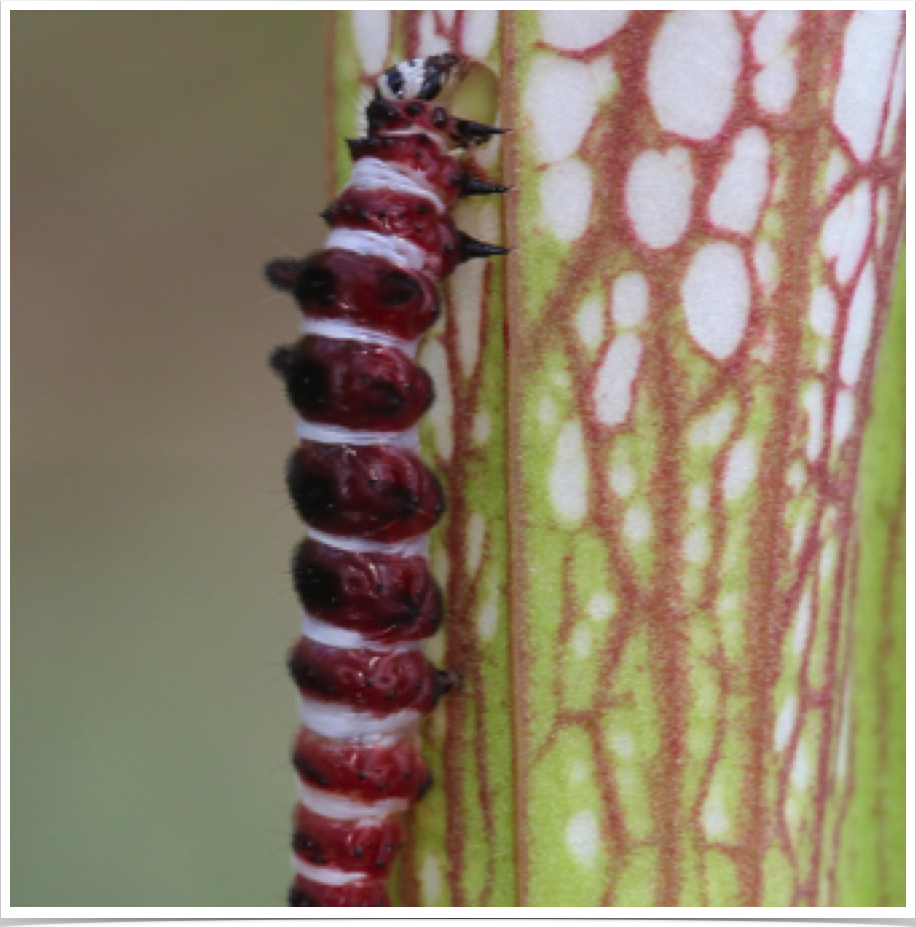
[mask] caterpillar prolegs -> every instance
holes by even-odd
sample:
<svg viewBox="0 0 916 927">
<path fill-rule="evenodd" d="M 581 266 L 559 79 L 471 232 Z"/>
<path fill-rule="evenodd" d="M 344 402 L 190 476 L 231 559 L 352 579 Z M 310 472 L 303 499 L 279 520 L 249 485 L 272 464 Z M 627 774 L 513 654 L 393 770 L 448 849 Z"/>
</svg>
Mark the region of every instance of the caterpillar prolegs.
<svg viewBox="0 0 916 927">
<path fill-rule="evenodd" d="M 302 635 L 290 653 L 289 668 L 298 688 L 302 726 L 292 749 L 299 789 L 293 840 L 295 878 L 288 897 L 290 906 L 388 906 L 386 879 L 403 838 L 400 814 L 421 798 L 432 782 L 420 750 L 417 724 L 458 679 L 432 666 L 420 642 L 435 633 L 443 618 L 443 597 L 427 563 L 428 534 L 443 514 L 446 497 L 438 480 L 419 457 L 417 422 L 434 401 L 431 377 L 414 361 L 418 341 L 440 314 L 438 282 L 468 259 L 506 253 L 506 249 L 474 240 L 457 229 L 448 213 L 459 197 L 504 192 L 506 188 L 463 171 L 454 153 L 484 142 L 502 130 L 451 115 L 441 103 L 467 68 L 464 59 L 445 54 L 403 62 L 380 75 L 365 113 L 366 137 L 347 141 L 354 167 L 348 186 L 322 215 L 331 229 L 325 249 L 302 260 L 276 260 L 266 267 L 268 282 L 294 295 L 303 313 L 303 336 L 295 345 L 278 348 L 270 359 L 299 415 L 298 444 L 288 463 L 287 481 L 293 504 L 306 526 L 306 536 L 293 555 L 293 578 L 303 608 Z"/>
</svg>

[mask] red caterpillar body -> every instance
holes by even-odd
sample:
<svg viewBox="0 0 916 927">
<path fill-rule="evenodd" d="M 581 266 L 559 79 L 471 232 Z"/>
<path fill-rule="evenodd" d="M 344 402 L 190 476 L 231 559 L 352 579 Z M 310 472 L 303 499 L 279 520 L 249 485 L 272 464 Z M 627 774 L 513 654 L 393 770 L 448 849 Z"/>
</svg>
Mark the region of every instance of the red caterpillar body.
<svg viewBox="0 0 916 927">
<path fill-rule="evenodd" d="M 432 666 L 419 643 L 437 631 L 443 616 L 442 594 L 427 564 L 428 533 L 444 513 L 444 490 L 419 456 L 417 422 L 434 401 L 431 377 L 414 362 L 417 340 L 437 320 L 440 304 L 436 283 L 466 259 L 506 253 L 506 249 L 476 241 L 457 230 L 447 211 L 460 196 L 503 192 L 506 188 L 463 173 L 451 150 L 482 143 L 501 130 L 454 117 L 434 102 L 464 69 L 464 61 L 450 54 L 403 62 L 382 75 L 366 111 L 367 137 L 348 142 L 355 169 L 348 187 L 323 214 L 331 229 L 326 248 L 302 260 L 276 260 L 267 266 L 268 282 L 293 294 L 302 310 L 304 335 L 295 345 L 276 349 L 271 361 L 299 415 L 299 444 L 288 462 L 287 481 L 294 505 L 308 529 L 293 558 L 293 577 L 303 609 L 302 636 L 291 652 L 288 665 L 299 692 L 302 726 L 292 754 L 300 785 L 293 840 L 295 879 L 288 898 L 291 906 L 388 906 L 384 883 L 404 836 L 400 816 L 429 789 L 432 780 L 419 748 L 417 724 L 456 681 Z"/>
</svg>

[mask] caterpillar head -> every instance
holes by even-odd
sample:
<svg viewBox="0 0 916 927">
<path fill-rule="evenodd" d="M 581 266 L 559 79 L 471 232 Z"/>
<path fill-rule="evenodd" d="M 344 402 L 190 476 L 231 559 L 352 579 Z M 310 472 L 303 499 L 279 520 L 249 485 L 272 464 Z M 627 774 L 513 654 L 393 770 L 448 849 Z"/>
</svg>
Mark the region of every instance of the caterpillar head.
<svg viewBox="0 0 916 927">
<path fill-rule="evenodd" d="M 453 54 L 442 54 L 421 58 L 408 59 L 383 72 L 376 83 L 375 90 L 375 98 L 393 100 L 419 100 L 430 101 L 441 97 L 445 90 L 453 85 L 464 70 L 466 65 L 465 60 Z"/>
</svg>

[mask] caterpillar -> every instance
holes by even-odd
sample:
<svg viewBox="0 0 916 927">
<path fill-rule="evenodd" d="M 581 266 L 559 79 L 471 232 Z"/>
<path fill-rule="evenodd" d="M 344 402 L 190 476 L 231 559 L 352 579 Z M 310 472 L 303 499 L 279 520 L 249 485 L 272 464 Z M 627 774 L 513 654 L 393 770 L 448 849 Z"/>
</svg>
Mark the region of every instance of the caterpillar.
<svg viewBox="0 0 916 927">
<path fill-rule="evenodd" d="M 455 155 L 504 131 L 452 115 L 442 103 L 468 69 L 468 61 L 450 53 L 406 60 L 381 74 L 365 110 L 366 136 L 347 141 L 353 168 L 348 186 L 321 215 L 331 229 L 324 248 L 302 260 L 278 259 L 266 265 L 267 282 L 295 297 L 303 317 L 303 335 L 295 344 L 275 349 L 270 361 L 298 415 L 298 444 L 287 464 L 287 484 L 294 507 L 307 529 L 293 556 L 292 575 L 303 612 L 301 634 L 287 661 L 299 695 L 301 726 L 292 748 L 300 798 L 294 813 L 292 906 L 390 906 L 385 882 L 404 837 L 401 817 L 431 786 L 431 774 L 419 748 L 418 723 L 459 681 L 456 674 L 437 669 L 425 655 L 421 642 L 436 632 L 443 618 L 443 595 L 428 566 L 428 534 L 444 513 L 445 495 L 439 480 L 419 457 L 418 422 L 434 401 L 431 377 L 414 361 L 419 340 L 442 311 L 437 284 L 465 260 L 507 254 L 509 249 L 475 240 L 457 229 L 448 212 L 460 197 L 500 193 L 508 189 L 464 170 Z"/>
</svg>

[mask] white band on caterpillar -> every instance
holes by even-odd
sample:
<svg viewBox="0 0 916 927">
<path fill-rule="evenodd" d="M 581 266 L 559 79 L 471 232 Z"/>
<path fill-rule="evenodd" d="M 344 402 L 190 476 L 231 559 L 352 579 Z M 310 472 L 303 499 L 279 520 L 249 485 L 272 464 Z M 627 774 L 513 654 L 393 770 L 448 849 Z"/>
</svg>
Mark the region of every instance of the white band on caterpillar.
<svg viewBox="0 0 916 927">
<path fill-rule="evenodd" d="M 337 740 L 346 740 L 374 734 L 389 734 L 404 730 L 416 724 L 422 716 L 415 710 L 398 711 L 383 717 L 370 712 L 358 711 L 345 704 L 323 701 L 305 696 L 301 694 L 297 695 L 301 720 L 304 727 L 313 732 Z"/>
<path fill-rule="evenodd" d="M 412 803 L 406 798 L 388 798 L 370 802 L 359 801 L 332 792 L 317 789 L 303 782 L 300 777 L 297 781 L 298 796 L 300 803 L 313 812 L 329 819 L 353 821 L 368 821 L 375 822 L 408 809 Z"/>
<path fill-rule="evenodd" d="M 341 320 L 333 319 L 316 319 L 305 316 L 300 327 L 304 334 L 339 340 L 345 340 L 376 344 L 395 348 L 413 358 L 416 352 L 419 339 L 406 340 Z"/>
<path fill-rule="evenodd" d="M 390 643 L 382 643 L 368 639 L 358 632 L 336 627 L 315 617 L 303 610 L 302 614 L 301 629 L 302 636 L 326 646 L 347 649 L 361 649 L 389 653 L 422 650 L 421 644 L 417 641 Z"/>
<path fill-rule="evenodd" d="M 344 445 L 348 444 L 365 446 L 388 445 L 414 450 L 420 448 L 417 426 L 398 432 L 359 431 L 348 428 L 305 421 L 300 416 L 297 420 L 296 432 L 299 439 L 334 445 Z"/>
<path fill-rule="evenodd" d="M 363 873 L 351 873 L 331 867 L 324 867 L 314 866 L 306 863 L 294 855 L 292 859 L 294 869 L 297 874 L 312 881 L 328 885 L 337 886 L 369 881 Z"/>
<path fill-rule="evenodd" d="M 430 189 L 421 183 L 405 170 L 394 167 L 388 163 L 374 158 L 362 158 L 355 163 L 347 188 L 372 189 L 391 189 L 411 195 L 423 196 L 431 202 L 438 213 L 444 212 L 444 205 L 437 195 Z"/>
<path fill-rule="evenodd" d="M 341 228 L 332 230 L 326 241 L 325 250 L 339 249 L 382 258 L 396 265 L 412 270 L 423 270 L 427 261 L 426 253 L 418 246 L 400 237 L 385 235 L 376 232 Z"/>
<path fill-rule="evenodd" d="M 398 542 L 380 542 L 356 538 L 331 535 L 306 525 L 306 536 L 327 546 L 355 553 L 378 553 L 408 556 L 428 556 L 429 546 L 429 537 L 427 533 L 418 537 Z"/>
</svg>

